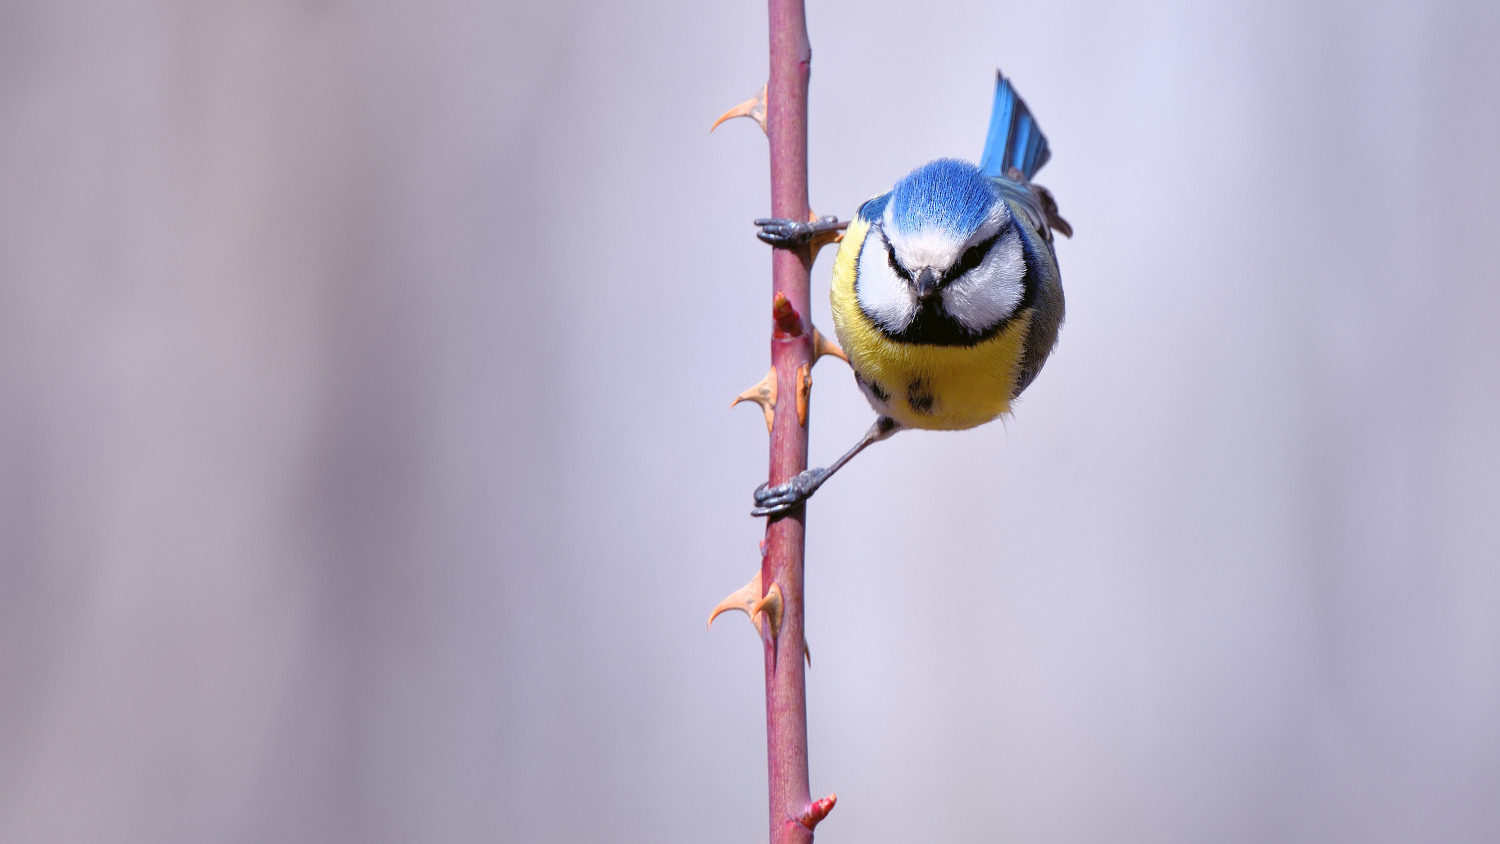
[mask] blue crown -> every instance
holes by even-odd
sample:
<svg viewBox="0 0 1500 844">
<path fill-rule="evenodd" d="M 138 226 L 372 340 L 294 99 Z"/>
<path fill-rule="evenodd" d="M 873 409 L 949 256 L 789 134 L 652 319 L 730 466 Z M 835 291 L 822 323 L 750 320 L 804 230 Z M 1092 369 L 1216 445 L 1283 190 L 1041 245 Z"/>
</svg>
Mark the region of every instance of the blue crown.
<svg viewBox="0 0 1500 844">
<path fill-rule="evenodd" d="M 901 233 L 914 233 L 923 228 L 936 228 L 962 240 L 972 233 L 985 221 L 999 197 L 997 186 L 974 165 L 957 159 L 939 159 L 918 168 L 897 183 L 891 195 L 891 214 L 895 226 Z"/>
</svg>

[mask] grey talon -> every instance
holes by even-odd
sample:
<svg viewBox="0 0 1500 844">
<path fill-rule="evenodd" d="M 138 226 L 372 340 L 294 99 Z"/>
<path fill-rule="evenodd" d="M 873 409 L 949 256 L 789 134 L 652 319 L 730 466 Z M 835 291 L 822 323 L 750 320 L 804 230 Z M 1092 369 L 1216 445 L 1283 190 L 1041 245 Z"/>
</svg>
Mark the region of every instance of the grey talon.
<svg viewBox="0 0 1500 844">
<path fill-rule="evenodd" d="M 775 515 L 789 510 L 801 504 L 815 492 L 827 475 L 827 471 L 821 467 L 803 471 L 786 482 L 772 487 L 762 483 L 755 491 L 753 497 L 757 506 L 752 509 L 752 516 Z"/>
</svg>

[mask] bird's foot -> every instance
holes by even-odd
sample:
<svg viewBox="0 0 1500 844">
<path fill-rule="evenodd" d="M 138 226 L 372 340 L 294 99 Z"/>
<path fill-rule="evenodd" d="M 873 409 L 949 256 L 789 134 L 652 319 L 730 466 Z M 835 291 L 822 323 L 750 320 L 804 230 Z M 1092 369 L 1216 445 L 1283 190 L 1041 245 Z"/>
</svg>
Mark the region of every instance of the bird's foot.
<svg viewBox="0 0 1500 844">
<path fill-rule="evenodd" d="M 812 242 L 815 237 L 836 232 L 844 228 L 848 224 L 839 222 L 833 215 L 807 222 L 781 218 L 764 218 L 756 219 L 753 224 L 761 228 L 756 237 L 776 248 L 797 248 Z"/>
<path fill-rule="evenodd" d="M 756 505 L 751 512 L 752 516 L 771 516 L 783 513 L 801 504 L 815 492 L 827 476 L 827 470 L 822 468 L 814 468 L 805 470 L 787 481 L 774 487 L 763 484 L 755 490 L 753 495 Z"/>
</svg>

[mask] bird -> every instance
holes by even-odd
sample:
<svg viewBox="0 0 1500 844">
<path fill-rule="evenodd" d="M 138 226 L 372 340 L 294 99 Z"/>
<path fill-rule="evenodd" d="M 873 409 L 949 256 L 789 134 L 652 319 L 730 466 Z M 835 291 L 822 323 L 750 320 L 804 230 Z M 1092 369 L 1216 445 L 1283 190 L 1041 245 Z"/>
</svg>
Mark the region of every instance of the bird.
<svg viewBox="0 0 1500 844">
<path fill-rule="evenodd" d="M 830 295 L 835 332 L 853 370 L 856 383 L 876 413 L 876 421 L 854 447 L 826 468 L 809 469 L 778 485 L 763 484 L 754 492 L 753 516 L 775 516 L 802 504 L 834 473 L 865 448 L 904 429 L 961 430 L 979 426 L 1009 413 L 1016 398 L 1035 380 L 1055 346 L 1066 308 L 1052 231 L 1071 237 L 1073 228 L 1060 216 L 1051 193 L 1031 180 L 1050 157 L 1049 141 L 1008 79 L 997 70 L 995 96 L 984 150 L 979 164 L 946 157 L 922 165 L 895 183 L 894 188 L 863 203 L 847 226 L 834 262 Z M 841 224 L 829 217 L 815 223 L 768 218 L 756 220 L 759 238 L 775 247 L 794 248 Z"/>
</svg>

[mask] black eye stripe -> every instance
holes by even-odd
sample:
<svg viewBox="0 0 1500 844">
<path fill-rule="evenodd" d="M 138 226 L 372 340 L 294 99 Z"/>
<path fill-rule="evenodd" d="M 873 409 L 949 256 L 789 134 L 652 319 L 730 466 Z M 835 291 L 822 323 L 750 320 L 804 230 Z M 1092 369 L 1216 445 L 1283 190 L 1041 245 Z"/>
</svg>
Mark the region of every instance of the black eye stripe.
<svg viewBox="0 0 1500 844">
<path fill-rule="evenodd" d="M 944 283 L 951 281 L 976 268 L 1003 234 L 1009 229 L 1009 225 L 1001 227 L 995 234 L 965 251 L 961 258 L 944 276 Z"/>
<path fill-rule="evenodd" d="M 894 253 L 894 249 L 889 240 L 882 230 L 882 239 L 884 240 L 888 257 L 888 261 L 891 268 L 899 277 L 908 282 L 912 280 L 912 276 L 905 268 L 901 266 Z"/>
</svg>

